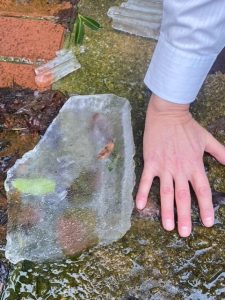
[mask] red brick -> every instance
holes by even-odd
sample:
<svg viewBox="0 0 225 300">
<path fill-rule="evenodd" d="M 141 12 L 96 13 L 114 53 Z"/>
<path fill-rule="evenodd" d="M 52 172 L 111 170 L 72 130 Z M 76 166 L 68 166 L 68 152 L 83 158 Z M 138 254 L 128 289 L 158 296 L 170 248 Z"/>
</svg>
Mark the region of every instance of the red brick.
<svg viewBox="0 0 225 300">
<path fill-rule="evenodd" d="M 42 2 L 44 1 L 39 1 L 35 0 L 23 3 L 22 1 L 19 5 L 18 2 L 14 0 L 0 0 L 0 15 L 3 16 L 25 16 L 38 17 L 55 16 L 59 15 L 63 13 L 64 14 L 65 14 L 67 10 L 68 12 L 74 8 L 70 2 L 64 2 L 56 4 L 57 0 L 52 3 L 48 3 L 48 1 Z"/>
<path fill-rule="evenodd" d="M 25 88 L 37 89 L 34 78 L 35 76 L 34 70 L 34 66 L 30 65 L 21 64 L 17 64 L 4 62 L 0 62 L 0 87 L 10 87 L 14 84 L 20 85 L 21 86 Z"/>
<path fill-rule="evenodd" d="M 26 58 L 34 60 L 39 59 L 44 59 L 48 60 L 55 57 L 55 52 L 61 48 L 63 42 L 64 34 L 64 27 L 58 24 L 53 23 L 48 21 L 42 21 L 23 19 L 7 17 L 0 17 L 0 56 L 15 57 Z"/>
</svg>

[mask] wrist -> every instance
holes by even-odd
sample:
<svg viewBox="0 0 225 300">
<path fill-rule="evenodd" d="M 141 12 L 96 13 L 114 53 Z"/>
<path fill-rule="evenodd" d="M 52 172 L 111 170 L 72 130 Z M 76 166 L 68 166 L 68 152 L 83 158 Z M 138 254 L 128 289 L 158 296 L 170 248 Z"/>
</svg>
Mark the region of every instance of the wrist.
<svg viewBox="0 0 225 300">
<path fill-rule="evenodd" d="M 178 113 L 181 112 L 181 113 L 185 112 L 189 112 L 189 104 L 179 104 L 167 101 L 154 94 L 153 93 L 150 99 L 150 105 L 154 111 L 160 113 L 160 112 L 164 112 L 173 111 Z"/>
<path fill-rule="evenodd" d="M 189 120 L 193 117 L 189 111 L 190 104 L 178 104 L 167 101 L 154 94 L 152 94 L 149 104 L 148 108 L 148 112 L 151 116 L 151 118 L 155 116 L 156 118 L 163 117 L 172 120 L 176 120 L 180 122 L 184 122 Z"/>
</svg>

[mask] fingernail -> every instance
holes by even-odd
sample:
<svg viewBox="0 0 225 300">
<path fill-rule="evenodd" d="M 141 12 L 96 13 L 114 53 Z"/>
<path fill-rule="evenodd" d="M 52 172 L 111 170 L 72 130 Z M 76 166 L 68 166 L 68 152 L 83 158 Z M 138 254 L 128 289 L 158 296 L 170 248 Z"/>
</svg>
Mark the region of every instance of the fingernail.
<svg viewBox="0 0 225 300">
<path fill-rule="evenodd" d="M 165 229 L 170 231 L 171 230 L 175 229 L 174 228 L 174 221 L 170 219 L 168 219 L 164 221 L 163 224 Z"/>
<path fill-rule="evenodd" d="M 136 205 L 137 209 L 142 210 L 145 208 L 145 204 L 142 202 L 137 202 Z"/>
<path fill-rule="evenodd" d="M 190 235 L 190 229 L 186 226 L 182 226 L 184 227 L 181 227 L 180 231 L 180 235 L 183 237 L 186 237 Z"/>
<path fill-rule="evenodd" d="M 210 227 L 214 225 L 214 218 L 210 217 L 208 217 L 204 219 L 204 224 L 206 227 Z"/>
</svg>

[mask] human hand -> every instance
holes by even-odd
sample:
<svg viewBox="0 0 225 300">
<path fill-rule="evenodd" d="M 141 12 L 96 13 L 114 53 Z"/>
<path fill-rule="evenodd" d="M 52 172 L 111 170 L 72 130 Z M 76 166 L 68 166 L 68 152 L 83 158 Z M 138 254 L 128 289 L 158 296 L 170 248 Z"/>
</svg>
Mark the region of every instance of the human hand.
<svg viewBox="0 0 225 300">
<path fill-rule="evenodd" d="M 189 105 L 175 104 L 164 100 L 152 94 L 149 104 L 146 117 L 143 147 L 144 167 L 136 199 L 136 207 L 141 210 L 146 206 L 148 196 L 154 177 L 158 176 L 160 180 L 161 214 L 163 227 L 168 231 L 173 230 L 175 226 L 174 217 L 174 199 L 176 203 L 178 220 L 178 231 L 181 237 L 185 237 L 189 236 L 192 230 L 191 217 L 191 199 L 189 185 L 190 182 L 196 194 L 198 201 L 202 223 L 207 227 L 213 226 L 214 222 L 214 212 L 212 202 L 212 195 L 207 176 L 206 177 L 203 161 L 203 155 L 205 151 L 214 156 L 220 163 L 225 164 L 225 147 L 218 142 L 209 132 L 198 124 L 192 117 L 189 111 Z"/>
</svg>

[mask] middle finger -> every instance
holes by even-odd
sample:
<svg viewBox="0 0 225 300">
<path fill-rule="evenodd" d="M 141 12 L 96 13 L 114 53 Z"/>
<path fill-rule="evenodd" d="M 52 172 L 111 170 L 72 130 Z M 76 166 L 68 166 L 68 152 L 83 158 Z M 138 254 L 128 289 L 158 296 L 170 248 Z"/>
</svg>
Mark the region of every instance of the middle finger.
<svg viewBox="0 0 225 300">
<path fill-rule="evenodd" d="M 187 178 L 183 177 L 184 176 L 178 174 L 175 178 L 175 199 L 177 208 L 178 222 L 178 231 L 181 237 L 186 237 L 190 235 L 192 229 L 191 218 L 191 199 L 189 185 Z"/>
</svg>

